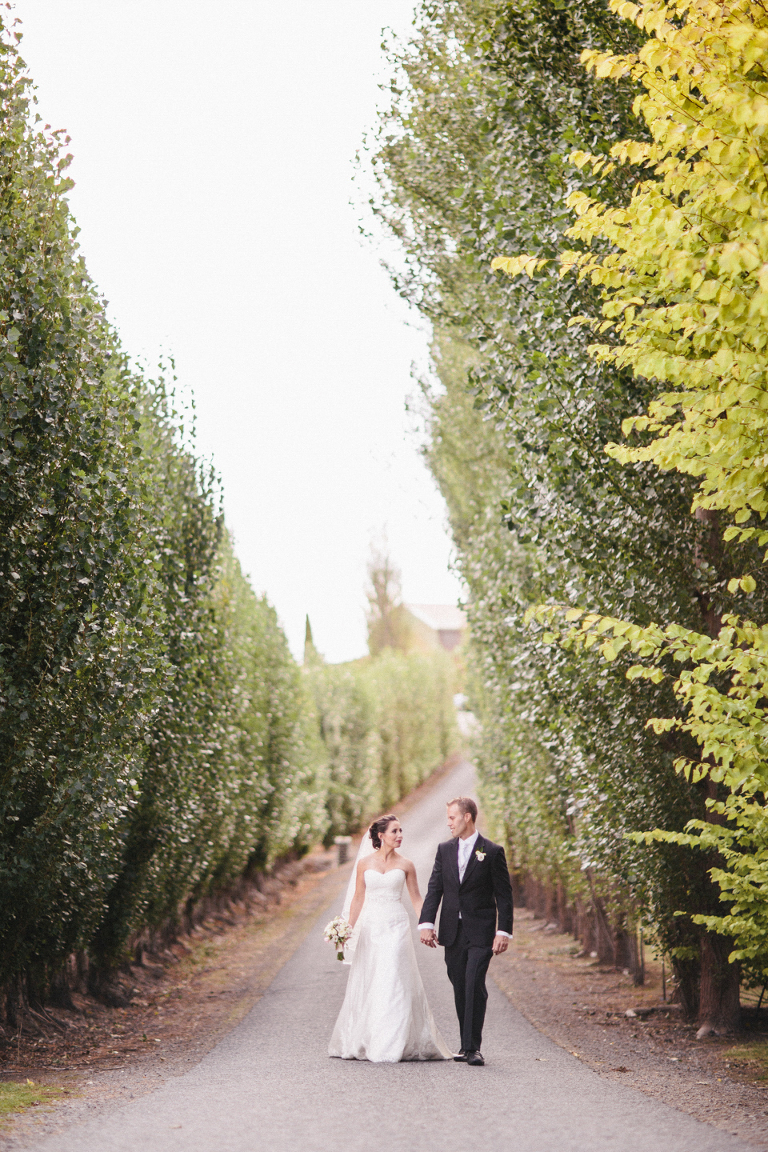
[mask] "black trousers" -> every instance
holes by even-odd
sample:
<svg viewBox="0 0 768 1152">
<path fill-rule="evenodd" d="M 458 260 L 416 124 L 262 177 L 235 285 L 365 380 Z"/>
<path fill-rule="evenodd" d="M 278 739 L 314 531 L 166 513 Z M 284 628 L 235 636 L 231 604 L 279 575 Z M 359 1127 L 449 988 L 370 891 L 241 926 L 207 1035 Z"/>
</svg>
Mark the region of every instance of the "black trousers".
<svg viewBox="0 0 768 1152">
<path fill-rule="evenodd" d="M 493 954 L 491 946 L 480 946 L 472 944 L 467 940 L 461 920 L 459 920 L 458 932 L 452 945 L 445 947 L 445 958 L 448 977 L 453 987 L 455 1003 L 461 1034 L 461 1047 L 466 1051 L 477 1051 L 481 1050 L 482 1032 L 487 1004 L 486 976 L 489 964 Z"/>
</svg>

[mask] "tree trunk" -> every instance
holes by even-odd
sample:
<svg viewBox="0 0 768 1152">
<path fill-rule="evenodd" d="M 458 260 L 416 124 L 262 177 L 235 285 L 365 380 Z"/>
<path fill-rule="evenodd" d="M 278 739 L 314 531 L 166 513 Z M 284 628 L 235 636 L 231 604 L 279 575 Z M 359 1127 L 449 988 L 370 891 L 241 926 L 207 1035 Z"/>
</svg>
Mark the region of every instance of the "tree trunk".
<svg viewBox="0 0 768 1152">
<path fill-rule="evenodd" d="M 670 997 L 671 1003 L 679 1003 L 682 1007 L 685 1020 L 692 1021 L 698 1018 L 699 1007 L 700 979 L 701 966 L 698 959 L 690 960 L 682 960 L 677 957 L 672 957 L 672 966 L 674 974 L 674 989 Z"/>
<path fill-rule="evenodd" d="M 733 942 L 726 936 L 705 932 L 700 936 L 701 968 L 697 1037 L 733 1032 L 740 1027 L 740 1004 L 739 999 L 740 965 L 728 963 L 728 956 L 733 949 Z M 705 562 L 718 570 L 722 556 L 722 541 L 718 512 L 697 508 L 695 518 L 707 527 L 696 549 L 695 562 L 698 567 Z M 722 618 L 707 594 L 697 593 L 700 609 L 708 634 L 715 639 L 722 625 Z M 711 777 L 704 782 L 708 800 L 718 799 L 718 787 Z M 706 821 L 715 824 L 725 824 L 724 817 L 707 809 Z"/>
<path fill-rule="evenodd" d="M 71 966 L 69 962 L 53 973 L 50 979 L 46 1000 L 51 1006 L 73 1011 L 77 1011 L 72 999 L 71 974 Z"/>
<path fill-rule="evenodd" d="M 696 508 L 695 519 L 699 522 L 708 526 L 696 544 L 694 562 L 697 568 L 707 564 L 717 569 L 722 556 L 722 544 L 718 511 Z M 696 594 L 705 627 L 709 635 L 715 639 L 722 625 L 722 618 L 714 606 L 708 593 L 697 589 Z"/>
<path fill-rule="evenodd" d="M 728 938 L 714 933 L 704 932 L 701 937 L 701 972 L 697 1038 L 715 1034 L 719 1035 L 739 1030 L 741 1017 L 739 997 L 740 969 L 738 964 L 727 962 L 734 943 Z"/>
<path fill-rule="evenodd" d="M 128 1007 L 129 999 L 117 979 L 117 970 L 107 967 L 98 967 L 91 965 L 89 972 L 89 992 L 103 1003 L 109 1007 Z"/>
<path fill-rule="evenodd" d="M 642 926 L 638 926 L 632 934 L 631 940 L 632 944 L 632 963 L 631 968 L 633 979 L 633 985 L 636 987 L 644 986 L 645 982 L 645 968 L 644 939 Z"/>
</svg>

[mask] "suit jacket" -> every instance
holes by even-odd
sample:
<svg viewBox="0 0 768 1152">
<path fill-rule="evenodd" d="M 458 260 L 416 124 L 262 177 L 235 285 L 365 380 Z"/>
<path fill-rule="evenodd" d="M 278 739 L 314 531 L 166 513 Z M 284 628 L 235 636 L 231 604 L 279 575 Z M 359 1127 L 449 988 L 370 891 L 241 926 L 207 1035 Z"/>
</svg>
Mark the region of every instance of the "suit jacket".
<svg viewBox="0 0 768 1152">
<path fill-rule="evenodd" d="M 460 912 L 464 930 L 471 944 L 490 947 L 496 932 L 498 915 L 498 928 L 511 935 L 513 928 L 513 899 L 510 879 L 503 847 L 479 835 L 468 862 L 463 881 L 459 883 L 458 854 L 458 839 L 452 839 L 439 845 L 425 900 L 419 918 L 421 922 L 435 923 L 441 900 L 442 904 L 438 934 L 438 944 L 449 947 L 454 942 L 458 929 Z M 483 858 L 478 860 L 478 851 Z"/>
</svg>

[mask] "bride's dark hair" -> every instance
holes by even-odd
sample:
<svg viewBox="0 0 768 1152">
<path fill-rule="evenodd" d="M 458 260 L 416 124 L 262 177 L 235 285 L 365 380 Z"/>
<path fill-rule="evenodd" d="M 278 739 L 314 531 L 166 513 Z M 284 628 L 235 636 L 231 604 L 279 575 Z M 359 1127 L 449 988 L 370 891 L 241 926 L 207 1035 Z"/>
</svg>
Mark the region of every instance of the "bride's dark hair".
<svg viewBox="0 0 768 1152">
<path fill-rule="evenodd" d="M 381 836 L 386 830 L 390 823 L 397 820 L 396 816 L 392 814 L 388 814 L 378 818 L 369 826 L 369 832 L 374 849 L 379 849 L 381 846 Z"/>
</svg>

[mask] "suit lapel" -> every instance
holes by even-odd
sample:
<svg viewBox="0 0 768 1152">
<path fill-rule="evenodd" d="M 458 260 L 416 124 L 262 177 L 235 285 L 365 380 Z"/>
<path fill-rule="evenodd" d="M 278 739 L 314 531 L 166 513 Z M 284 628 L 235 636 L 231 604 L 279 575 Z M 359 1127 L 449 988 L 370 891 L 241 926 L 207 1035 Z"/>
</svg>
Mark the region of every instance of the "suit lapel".
<svg viewBox="0 0 768 1152">
<path fill-rule="evenodd" d="M 449 845 L 448 854 L 450 861 L 451 867 L 453 871 L 457 888 L 460 886 L 459 868 L 458 861 L 458 847 L 459 841 L 458 838 Z"/>
<path fill-rule="evenodd" d="M 461 884 L 465 884 L 478 863 L 476 855 L 477 851 L 483 851 L 484 840 L 479 834 L 466 867 L 463 880 Z M 457 853 L 457 869 L 458 867 L 458 851 Z"/>
</svg>

